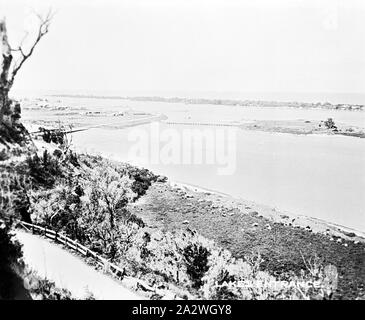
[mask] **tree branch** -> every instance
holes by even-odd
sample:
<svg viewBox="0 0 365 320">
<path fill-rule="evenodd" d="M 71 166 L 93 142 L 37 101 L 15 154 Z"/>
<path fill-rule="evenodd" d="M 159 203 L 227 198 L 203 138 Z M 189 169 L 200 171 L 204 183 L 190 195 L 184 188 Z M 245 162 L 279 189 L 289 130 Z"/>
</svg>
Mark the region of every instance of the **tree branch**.
<svg viewBox="0 0 365 320">
<path fill-rule="evenodd" d="M 33 54 L 34 49 L 37 45 L 43 36 L 48 33 L 50 24 L 53 17 L 53 13 L 51 9 L 44 18 L 42 15 L 36 13 L 36 16 L 39 18 L 40 22 L 38 29 L 37 37 L 36 38 L 28 53 L 25 53 L 22 47 L 22 44 L 27 35 L 27 33 L 18 47 L 17 49 L 13 49 L 12 51 L 18 51 L 20 52 L 22 56 L 19 62 L 14 65 L 9 83 L 9 87 L 11 87 L 14 81 L 16 75 L 23 65 L 26 60 Z"/>
</svg>

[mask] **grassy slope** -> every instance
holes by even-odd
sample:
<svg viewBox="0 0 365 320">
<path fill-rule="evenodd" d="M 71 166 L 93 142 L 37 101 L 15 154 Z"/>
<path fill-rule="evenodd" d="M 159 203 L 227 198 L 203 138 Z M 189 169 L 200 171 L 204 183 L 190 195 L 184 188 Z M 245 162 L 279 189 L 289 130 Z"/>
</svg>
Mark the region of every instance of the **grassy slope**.
<svg viewBox="0 0 365 320">
<path fill-rule="evenodd" d="M 237 209 L 225 209 L 212 207 L 209 202 L 195 197 L 190 198 L 183 194 L 175 191 L 167 184 L 155 183 L 139 203 L 129 209 L 139 216 L 152 228 L 161 228 L 171 231 L 187 228 L 186 220 L 189 221 L 189 228 L 195 229 L 204 236 L 215 241 L 223 247 L 228 249 L 238 258 L 259 250 L 265 260 L 262 266 L 274 274 L 279 275 L 291 271 L 298 272 L 306 267 L 303 261 L 302 255 L 307 259 L 316 254 L 327 263 L 331 263 L 337 266 L 339 273 L 339 287 L 335 297 L 339 299 L 351 299 L 365 295 L 365 244 L 361 243 L 355 244 L 351 241 L 344 241 L 340 243 L 330 240 L 330 237 L 322 234 L 315 234 L 307 230 L 282 225 L 268 220 L 253 213 L 244 213 Z"/>
</svg>

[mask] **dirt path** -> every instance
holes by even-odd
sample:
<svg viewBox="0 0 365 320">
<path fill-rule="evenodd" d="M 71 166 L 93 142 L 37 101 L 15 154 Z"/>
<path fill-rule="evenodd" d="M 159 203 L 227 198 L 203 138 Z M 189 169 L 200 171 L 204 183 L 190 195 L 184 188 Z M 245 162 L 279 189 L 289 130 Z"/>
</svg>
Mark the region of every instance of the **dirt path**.
<svg viewBox="0 0 365 320">
<path fill-rule="evenodd" d="M 110 277 L 96 270 L 85 263 L 78 257 L 45 239 L 28 233 L 23 231 L 17 230 L 15 235 L 23 246 L 24 260 L 31 268 L 37 271 L 40 276 L 45 277 L 54 282 L 58 286 L 69 290 L 74 298 L 84 299 L 88 292 L 92 292 L 96 299 L 127 300 L 139 300 L 144 298 L 124 287 Z"/>
</svg>

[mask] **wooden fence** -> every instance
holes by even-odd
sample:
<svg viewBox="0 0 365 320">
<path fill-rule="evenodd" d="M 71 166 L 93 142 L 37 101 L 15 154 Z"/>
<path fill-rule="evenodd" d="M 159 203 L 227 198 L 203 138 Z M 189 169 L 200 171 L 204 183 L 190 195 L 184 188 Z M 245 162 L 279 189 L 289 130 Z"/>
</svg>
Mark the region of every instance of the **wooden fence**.
<svg viewBox="0 0 365 320">
<path fill-rule="evenodd" d="M 110 273 L 115 277 L 119 279 L 123 278 L 124 274 L 124 270 L 120 268 L 106 259 L 102 257 L 93 251 L 82 245 L 76 241 L 60 233 L 46 227 L 40 226 L 22 221 L 18 221 L 18 225 L 19 225 L 26 230 L 31 232 L 34 234 L 39 234 L 44 236 L 56 242 L 61 243 L 86 257 L 92 257 L 97 264 L 102 267 L 105 273 Z"/>
<path fill-rule="evenodd" d="M 136 287 L 132 289 L 139 289 L 143 291 L 148 292 L 146 291 L 157 293 L 158 289 L 149 285 L 146 281 L 128 276 L 125 276 L 124 270 L 123 270 L 113 263 L 106 259 L 102 257 L 93 251 L 82 245 L 76 241 L 64 235 L 49 228 L 45 227 L 19 220 L 16 220 L 17 226 L 21 227 L 27 231 L 36 234 L 42 235 L 56 242 L 57 243 L 61 243 L 77 252 L 86 257 L 92 257 L 97 264 L 103 268 L 104 272 L 111 275 L 119 280 L 124 279 L 134 279 Z M 0 219 L 0 224 L 5 222 L 1 219 Z"/>
</svg>

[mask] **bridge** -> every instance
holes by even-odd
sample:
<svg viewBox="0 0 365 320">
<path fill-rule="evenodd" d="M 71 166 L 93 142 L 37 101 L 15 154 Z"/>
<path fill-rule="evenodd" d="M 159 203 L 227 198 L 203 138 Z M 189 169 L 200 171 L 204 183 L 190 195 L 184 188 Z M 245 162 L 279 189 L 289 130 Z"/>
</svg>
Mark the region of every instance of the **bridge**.
<svg viewBox="0 0 365 320">
<path fill-rule="evenodd" d="M 228 123 L 224 123 L 206 122 L 178 122 L 166 121 L 161 123 L 171 125 L 179 125 L 198 126 L 211 126 L 228 127 L 239 127 L 242 125 L 240 124 Z"/>
</svg>

